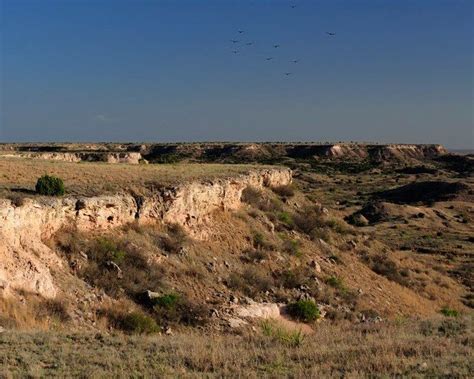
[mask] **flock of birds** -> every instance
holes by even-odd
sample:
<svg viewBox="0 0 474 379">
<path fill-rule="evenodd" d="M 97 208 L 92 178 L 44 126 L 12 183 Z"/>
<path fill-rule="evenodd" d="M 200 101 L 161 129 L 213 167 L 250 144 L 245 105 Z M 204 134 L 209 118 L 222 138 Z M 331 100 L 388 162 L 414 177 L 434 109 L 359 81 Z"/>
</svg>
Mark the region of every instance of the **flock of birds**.
<svg viewBox="0 0 474 379">
<path fill-rule="evenodd" d="M 245 46 L 249 47 L 255 44 L 253 41 L 249 41 L 245 42 L 240 39 L 231 39 L 230 42 L 232 43 L 233 49 L 231 50 L 233 54 L 238 54 L 241 52 L 241 48 Z M 245 37 L 245 30 L 238 30 L 237 32 L 240 38 Z M 269 62 L 275 59 L 272 55 L 265 57 L 265 61 Z M 325 32 L 327 36 L 331 37 L 335 37 L 336 33 L 334 32 Z M 293 59 L 288 63 L 297 64 L 300 62 L 300 59 Z M 272 45 L 273 49 L 278 49 L 282 46 L 278 43 Z M 283 75 L 288 77 L 294 73 L 292 72 L 284 72 Z M 292 5 L 289 6 L 293 9 L 296 9 L 296 5 Z M 237 48 L 240 47 L 240 49 Z"/>
</svg>

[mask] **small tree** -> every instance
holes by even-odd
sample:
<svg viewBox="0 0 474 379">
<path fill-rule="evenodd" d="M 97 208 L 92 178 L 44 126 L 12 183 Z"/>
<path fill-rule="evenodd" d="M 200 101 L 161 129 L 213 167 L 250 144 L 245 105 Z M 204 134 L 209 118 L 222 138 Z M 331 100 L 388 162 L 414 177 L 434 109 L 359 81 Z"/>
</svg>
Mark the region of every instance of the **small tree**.
<svg viewBox="0 0 474 379">
<path fill-rule="evenodd" d="M 60 196 L 64 195 L 65 191 L 64 182 L 59 178 L 54 176 L 44 175 L 38 179 L 35 188 L 37 193 L 41 195 L 54 196 Z"/>
</svg>

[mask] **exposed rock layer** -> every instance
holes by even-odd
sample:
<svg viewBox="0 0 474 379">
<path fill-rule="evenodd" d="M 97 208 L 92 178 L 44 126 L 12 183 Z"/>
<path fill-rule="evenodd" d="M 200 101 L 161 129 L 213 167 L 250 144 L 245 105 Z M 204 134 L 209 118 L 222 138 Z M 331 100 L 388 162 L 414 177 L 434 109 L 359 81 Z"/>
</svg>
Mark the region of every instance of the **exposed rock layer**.
<svg viewBox="0 0 474 379">
<path fill-rule="evenodd" d="M 49 297 L 55 296 L 56 290 L 50 268 L 61 266 L 61 261 L 53 251 L 43 243 L 60 229 L 66 227 L 74 227 L 80 230 L 108 229 L 136 221 L 142 223 L 161 221 L 181 224 L 196 238 L 207 238 L 206 232 L 201 226 L 205 225 L 214 211 L 236 209 L 240 206 L 242 192 L 247 186 L 262 187 L 285 185 L 291 183 L 292 177 L 290 169 L 276 168 L 254 171 L 246 175 L 206 182 L 193 182 L 160 190 L 154 195 L 147 198 L 125 194 L 87 198 L 53 198 L 44 200 L 26 199 L 22 205 L 18 206 L 6 199 L 0 199 L 0 276 L 0 283 L 3 289 L 23 289 Z"/>
<path fill-rule="evenodd" d="M 252 162 L 281 160 L 286 158 L 301 159 L 333 159 L 370 160 L 378 162 L 389 161 L 401 161 L 430 159 L 446 154 L 447 150 L 440 145 L 406 144 L 386 144 L 388 145 L 338 143 L 334 144 L 302 143 L 170 143 L 168 144 L 25 144 L 0 144 L 0 151 L 35 158 L 52 159 L 74 161 L 106 161 L 112 163 L 139 163 L 140 159 L 145 159 L 151 162 L 169 162 L 185 160 L 212 162 Z"/>
<path fill-rule="evenodd" d="M 118 163 L 138 164 L 142 159 L 142 155 L 138 152 L 73 152 L 61 151 L 59 152 L 10 152 L 2 154 L 1 156 L 11 158 L 21 158 L 38 159 L 69 162 L 95 162 Z"/>
</svg>

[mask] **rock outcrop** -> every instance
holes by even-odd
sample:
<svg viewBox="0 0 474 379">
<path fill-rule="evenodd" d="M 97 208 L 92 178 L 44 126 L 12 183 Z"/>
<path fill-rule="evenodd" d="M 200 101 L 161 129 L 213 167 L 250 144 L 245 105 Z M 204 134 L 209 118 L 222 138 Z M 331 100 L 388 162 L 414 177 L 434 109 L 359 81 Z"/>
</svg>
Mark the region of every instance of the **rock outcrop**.
<svg viewBox="0 0 474 379">
<path fill-rule="evenodd" d="M 10 200 L 0 198 L 0 283 L 12 289 L 22 289 L 40 294 L 47 297 L 54 297 L 57 291 L 49 268 L 61 266 L 61 260 L 44 242 L 61 228 L 72 227 L 82 230 L 92 230 L 113 228 L 135 221 L 142 223 L 161 222 L 178 223 L 188 230 L 195 238 L 205 239 L 207 234 L 202 226 L 212 217 L 212 213 L 218 210 L 236 210 L 241 204 L 242 191 L 248 186 L 260 188 L 290 184 L 293 176 L 290 169 L 281 168 L 256 170 L 245 175 L 205 182 L 193 182 L 159 190 L 152 196 L 146 198 L 138 195 L 124 194 L 86 198 L 74 198 L 26 199 L 22 205 L 17 206 Z"/>
</svg>

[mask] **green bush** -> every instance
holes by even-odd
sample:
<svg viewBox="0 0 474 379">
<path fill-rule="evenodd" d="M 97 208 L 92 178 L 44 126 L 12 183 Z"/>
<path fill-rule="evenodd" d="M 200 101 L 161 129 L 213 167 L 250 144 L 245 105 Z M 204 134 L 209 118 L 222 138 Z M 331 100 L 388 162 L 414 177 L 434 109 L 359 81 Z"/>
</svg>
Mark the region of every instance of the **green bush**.
<svg viewBox="0 0 474 379">
<path fill-rule="evenodd" d="M 440 310 L 441 314 L 442 314 L 447 317 L 457 317 L 459 316 L 459 312 L 456 310 L 452 309 L 448 307 L 444 307 Z"/>
<path fill-rule="evenodd" d="M 330 276 L 326 281 L 326 283 L 332 287 L 339 289 L 345 288 L 344 287 L 342 279 L 335 276 Z"/>
<path fill-rule="evenodd" d="M 44 175 L 38 179 L 36 185 L 35 189 L 37 193 L 41 195 L 54 196 L 60 196 L 64 195 L 65 191 L 64 182 L 59 178 L 54 176 Z"/>
<path fill-rule="evenodd" d="M 314 321 L 320 317 L 320 312 L 318 307 L 313 301 L 309 300 L 299 300 L 299 301 L 292 303 L 287 306 L 287 310 L 290 315 L 295 318 L 302 321 L 306 322 L 310 322 Z"/>
<path fill-rule="evenodd" d="M 265 250 L 272 250 L 274 247 L 272 243 L 266 239 L 265 235 L 259 232 L 254 232 L 252 237 L 253 241 L 252 240 L 254 249 Z"/>
<path fill-rule="evenodd" d="M 95 248 L 94 257 L 106 261 L 110 260 L 119 265 L 123 263 L 126 257 L 126 252 L 118 246 L 117 242 L 111 240 L 104 237 L 101 237 L 97 239 Z"/>
<path fill-rule="evenodd" d="M 294 226 L 294 222 L 291 214 L 285 211 L 283 211 L 278 213 L 278 220 L 280 221 L 287 226 L 291 228 Z"/>
<path fill-rule="evenodd" d="M 160 307 L 164 308 L 169 309 L 175 308 L 178 304 L 180 300 L 180 296 L 172 293 L 173 294 L 167 294 L 159 297 L 155 299 L 153 299 L 153 304 Z"/>
<path fill-rule="evenodd" d="M 172 293 L 161 296 L 153 300 L 153 315 L 156 319 L 166 323 L 179 323 L 193 326 L 202 325 L 206 322 L 209 311 L 205 305 L 194 303 L 184 296 Z"/>
<path fill-rule="evenodd" d="M 159 328 L 157 324 L 154 319 L 142 313 L 136 312 L 132 312 L 122 316 L 117 320 L 117 326 L 121 329 L 125 331 L 130 333 L 143 334 L 148 334 L 158 332 Z"/>
</svg>

